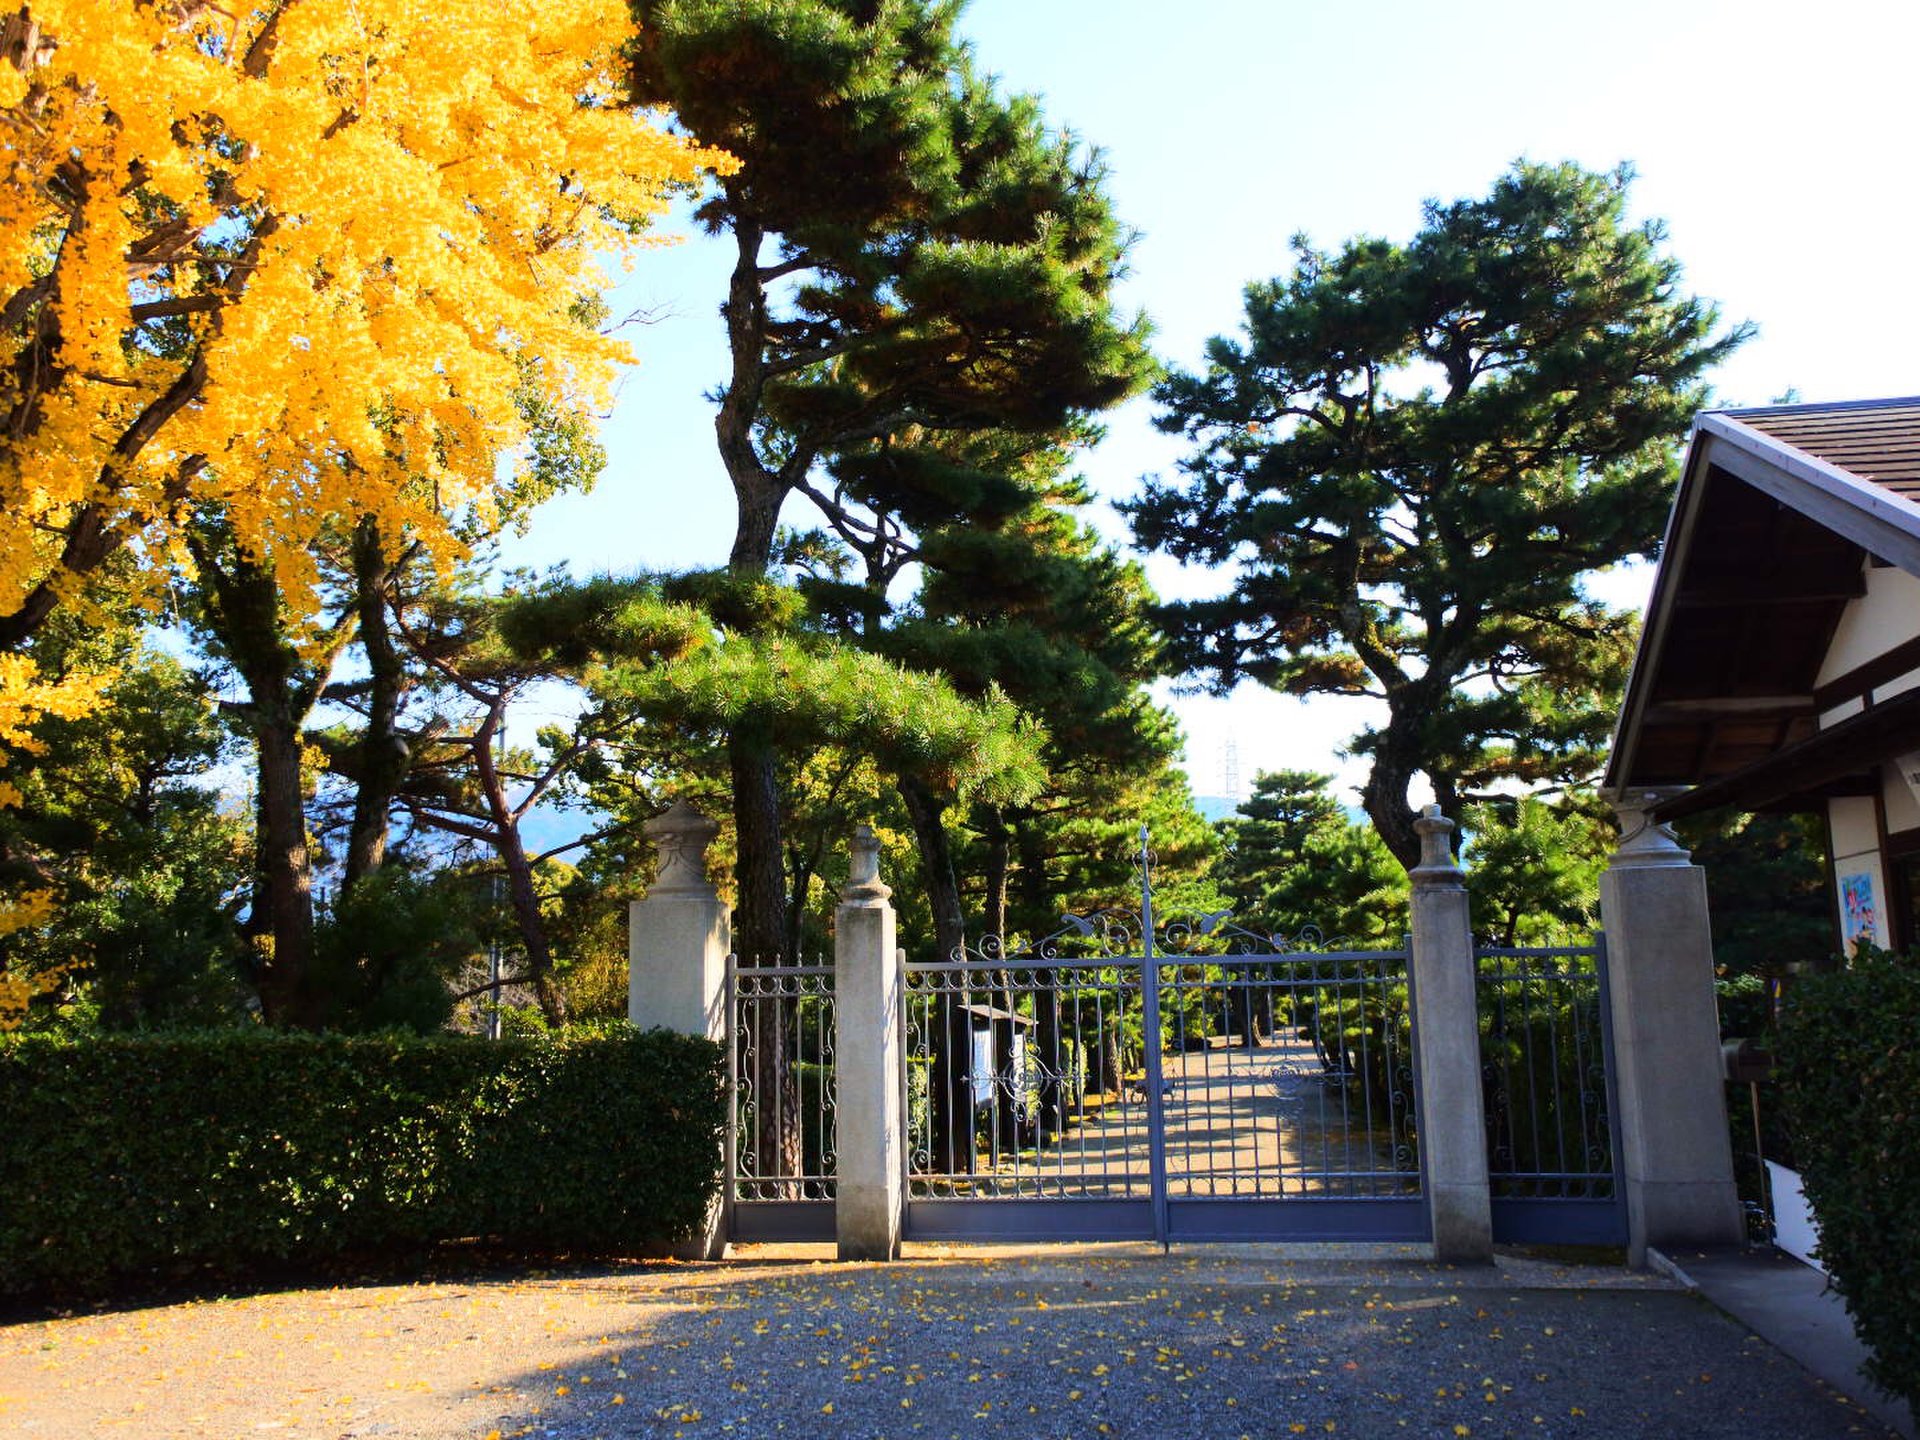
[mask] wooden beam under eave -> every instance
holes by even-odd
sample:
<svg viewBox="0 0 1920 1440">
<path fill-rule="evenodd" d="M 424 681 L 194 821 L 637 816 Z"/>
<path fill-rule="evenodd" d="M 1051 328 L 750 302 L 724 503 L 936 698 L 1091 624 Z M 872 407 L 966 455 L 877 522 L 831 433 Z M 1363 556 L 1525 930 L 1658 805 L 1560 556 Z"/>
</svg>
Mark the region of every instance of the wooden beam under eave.
<svg viewBox="0 0 1920 1440">
<path fill-rule="evenodd" d="M 1724 470 L 1869 552 L 1920 576 L 1920 531 L 1912 524 L 1912 505 L 1891 492 L 1878 491 L 1868 482 L 1836 472 L 1833 467 L 1793 457 L 1757 453 L 1750 438 L 1733 434 L 1722 416 L 1703 415 L 1698 423 L 1715 441 L 1708 450 L 1708 463 Z"/>
<path fill-rule="evenodd" d="M 1646 710 L 1645 724 L 1681 723 L 1724 718 L 1736 718 L 1761 721 L 1790 719 L 1817 714 L 1817 708 L 1812 697 L 1803 695 L 1778 695 L 1746 696 L 1731 695 L 1727 696 L 1662 700 L 1651 703 Z"/>
<path fill-rule="evenodd" d="M 1821 577 L 1817 583 L 1798 588 L 1791 581 L 1777 574 L 1718 577 L 1710 583 L 1697 583 L 1677 592 L 1673 604 L 1682 609 L 1704 608 L 1716 606 L 1775 606 L 1845 602 L 1866 594 L 1865 571 L 1856 563 L 1847 577 Z"/>
<path fill-rule="evenodd" d="M 1920 690 L 1913 690 L 1827 728 L 1772 755 L 1654 806 L 1650 813 L 1661 822 L 1731 806 L 1750 812 L 1871 772 L 1877 765 L 1905 751 L 1920 748 Z"/>
</svg>

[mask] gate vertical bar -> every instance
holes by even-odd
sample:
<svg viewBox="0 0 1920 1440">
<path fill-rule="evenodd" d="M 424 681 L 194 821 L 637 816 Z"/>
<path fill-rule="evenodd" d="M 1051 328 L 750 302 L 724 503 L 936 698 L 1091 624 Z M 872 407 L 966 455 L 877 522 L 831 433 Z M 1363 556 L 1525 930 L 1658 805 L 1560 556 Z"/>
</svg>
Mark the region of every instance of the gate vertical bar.
<svg viewBox="0 0 1920 1440">
<path fill-rule="evenodd" d="M 725 959 L 722 1008 L 722 1041 L 725 1045 L 727 1073 L 727 1115 L 723 1146 L 723 1186 L 721 1206 L 721 1234 L 730 1240 L 734 1233 L 739 1169 L 739 1031 L 738 959 L 730 950 Z"/>
<path fill-rule="evenodd" d="M 1592 936 L 1598 981 L 1597 992 L 1609 1155 L 1612 1179 L 1612 1197 L 1624 1217 L 1626 1209 L 1624 1154 L 1619 1104 L 1607 942 L 1606 931 L 1600 930 Z"/>
<path fill-rule="evenodd" d="M 1149 1181 L 1155 1240 L 1169 1248 L 1163 1071 L 1157 961 L 1155 955 L 1149 827 L 1143 822 L 1140 831 L 1141 949 L 1145 1075 L 1149 1139 Z"/>
</svg>

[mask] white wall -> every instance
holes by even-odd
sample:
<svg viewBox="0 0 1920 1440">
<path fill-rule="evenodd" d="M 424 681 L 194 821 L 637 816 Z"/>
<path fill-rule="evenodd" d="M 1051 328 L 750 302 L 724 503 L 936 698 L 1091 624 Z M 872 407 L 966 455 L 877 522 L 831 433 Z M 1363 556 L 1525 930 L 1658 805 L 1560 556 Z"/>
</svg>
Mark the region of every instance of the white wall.
<svg viewBox="0 0 1920 1440">
<path fill-rule="evenodd" d="M 1890 835 L 1920 827 L 1920 802 L 1913 787 L 1902 774 L 1900 764 L 1891 762 L 1881 767 L 1882 799 L 1885 828 Z"/>
<path fill-rule="evenodd" d="M 1897 567 L 1865 565 L 1866 594 L 1848 602 L 1816 682 L 1823 685 L 1920 633 L 1920 579 Z M 1910 681 L 1884 687 L 1887 694 L 1896 693 L 1896 686 L 1920 682 Z"/>
</svg>

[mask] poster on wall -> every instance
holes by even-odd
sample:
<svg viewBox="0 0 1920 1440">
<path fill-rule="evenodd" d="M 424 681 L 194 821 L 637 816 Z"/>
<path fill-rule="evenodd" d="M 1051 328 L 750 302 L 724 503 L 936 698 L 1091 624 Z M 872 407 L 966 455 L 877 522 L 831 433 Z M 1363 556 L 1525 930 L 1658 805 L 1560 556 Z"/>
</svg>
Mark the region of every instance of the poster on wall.
<svg viewBox="0 0 1920 1440">
<path fill-rule="evenodd" d="M 1862 945 L 1877 945 L 1877 912 L 1872 873 L 1845 874 L 1840 879 L 1843 949 L 1848 956 L 1857 954 Z"/>
</svg>

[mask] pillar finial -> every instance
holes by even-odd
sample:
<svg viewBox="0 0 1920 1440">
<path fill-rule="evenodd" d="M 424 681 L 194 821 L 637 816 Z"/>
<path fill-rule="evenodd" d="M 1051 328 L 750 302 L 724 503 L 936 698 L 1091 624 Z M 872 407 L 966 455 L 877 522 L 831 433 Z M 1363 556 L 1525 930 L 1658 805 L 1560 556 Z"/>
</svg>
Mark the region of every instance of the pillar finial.
<svg viewBox="0 0 1920 1440">
<path fill-rule="evenodd" d="M 887 900 L 893 891 L 879 879 L 880 842 L 872 826 L 863 823 L 856 828 L 850 844 L 850 864 L 848 881 L 840 894 L 844 902 Z"/>
<path fill-rule="evenodd" d="M 1667 789 L 1622 791 L 1611 801 L 1620 825 L 1621 839 L 1609 863 L 1609 868 L 1645 868 L 1684 867 L 1691 864 L 1690 852 L 1681 846 L 1671 826 L 1652 815 L 1654 807 L 1679 792 Z"/>
<path fill-rule="evenodd" d="M 716 893 L 706 874 L 705 863 L 706 850 L 720 830 L 719 825 L 680 797 L 664 812 L 644 824 L 643 831 L 656 846 L 660 863 L 658 874 L 648 893 L 648 898 L 659 896 L 694 896 L 711 899 Z"/>
<path fill-rule="evenodd" d="M 1461 886 L 1464 882 L 1464 877 L 1452 853 L 1451 837 L 1456 827 L 1442 812 L 1439 804 L 1429 804 L 1412 825 L 1421 842 L 1420 864 L 1409 873 L 1412 884 L 1430 886 Z"/>
</svg>

